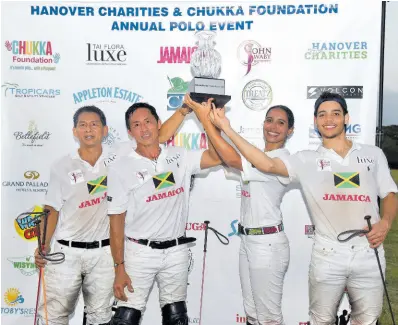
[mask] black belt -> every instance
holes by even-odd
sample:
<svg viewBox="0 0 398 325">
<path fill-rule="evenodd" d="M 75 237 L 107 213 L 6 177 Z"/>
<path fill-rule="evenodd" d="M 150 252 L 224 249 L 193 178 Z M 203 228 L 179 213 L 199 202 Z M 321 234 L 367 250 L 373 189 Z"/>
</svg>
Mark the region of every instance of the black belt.
<svg viewBox="0 0 398 325">
<path fill-rule="evenodd" d="M 283 223 L 280 224 L 276 226 L 266 227 L 249 228 L 245 228 L 240 224 L 238 224 L 238 231 L 240 234 L 249 235 L 263 235 L 272 234 L 280 232 L 284 230 Z"/>
<path fill-rule="evenodd" d="M 110 244 L 110 240 L 109 239 L 105 239 L 100 241 L 86 242 L 78 242 L 74 241 L 58 240 L 58 244 L 59 243 L 63 245 L 76 248 L 93 249 L 111 245 Z"/>
<path fill-rule="evenodd" d="M 146 239 L 136 239 L 128 237 L 127 238 L 131 241 L 139 244 L 148 246 L 154 249 L 165 249 L 179 245 L 180 245 L 196 241 L 196 238 L 183 236 L 176 239 L 165 241 L 154 241 Z"/>
</svg>

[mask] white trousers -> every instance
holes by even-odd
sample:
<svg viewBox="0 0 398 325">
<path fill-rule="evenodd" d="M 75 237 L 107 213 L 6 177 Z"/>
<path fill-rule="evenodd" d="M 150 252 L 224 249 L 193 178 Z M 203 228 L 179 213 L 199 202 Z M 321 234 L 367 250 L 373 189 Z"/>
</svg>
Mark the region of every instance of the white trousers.
<svg viewBox="0 0 398 325">
<path fill-rule="evenodd" d="M 281 308 L 284 277 L 288 267 L 290 256 L 290 249 L 287 237 L 283 231 L 278 233 L 265 235 L 240 235 L 241 241 L 239 260 L 239 268 L 244 307 L 248 322 L 257 325 L 277 325 L 284 324 Z"/>
<path fill-rule="evenodd" d="M 118 307 L 127 307 L 136 309 L 144 312 L 149 296 L 150 291 L 156 280 L 158 286 L 160 307 L 162 308 L 164 305 L 180 301 L 186 301 L 187 294 L 188 272 L 188 266 L 189 258 L 187 245 L 179 245 L 166 249 L 152 249 L 151 247 L 135 243 L 127 239 L 125 242 L 125 265 L 126 271 L 131 279 L 134 292 L 132 293 L 125 288 L 125 293 L 128 299 L 127 303 L 123 301 L 118 301 Z"/>
<path fill-rule="evenodd" d="M 375 324 L 382 311 L 383 297 L 383 285 L 374 250 L 370 248 L 368 243 L 364 241 L 361 245 L 350 244 L 349 242 L 344 243 L 334 242 L 316 235 L 313 247 L 309 275 L 310 315 L 311 325 L 334 325 L 338 307 L 345 289 L 347 288 L 351 310 L 351 325 L 371 325 Z M 378 250 L 383 272 L 384 274 L 386 265 L 385 261 L 384 250 L 381 245 Z"/>
<path fill-rule="evenodd" d="M 79 296 L 81 289 L 82 291 L 87 314 L 87 324 L 102 324 L 110 321 L 112 314 L 114 273 L 113 260 L 111 255 L 110 246 L 100 248 L 90 249 L 74 248 L 63 245 L 56 242 L 54 252 L 63 252 L 65 255 L 65 261 L 57 264 L 49 262 L 45 268 L 45 274 L 48 320 L 50 325 L 65 325 L 69 324 L 69 316 L 74 312 Z M 43 294 L 41 294 L 41 301 L 38 314 L 42 324 L 45 324 L 45 315 L 43 301 Z"/>
</svg>

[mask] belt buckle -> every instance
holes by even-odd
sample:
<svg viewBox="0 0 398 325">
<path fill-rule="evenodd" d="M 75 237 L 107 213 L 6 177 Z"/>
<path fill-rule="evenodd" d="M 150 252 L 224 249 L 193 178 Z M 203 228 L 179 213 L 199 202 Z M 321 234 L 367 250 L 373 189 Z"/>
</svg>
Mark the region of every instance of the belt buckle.
<svg viewBox="0 0 398 325">
<path fill-rule="evenodd" d="M 249 230 L 248 228 L 247 235 L 263 235 L 264 233 L 264 229 L 260 228 L 250 228 Z"/>
<path fill-rule="evenodd" d="M 99 248 L 100 246 L 98 241 L 93 241 L 95 242 L 87 243 L 86 244 L 86 248 L 89 249 Z"/>
</svg>

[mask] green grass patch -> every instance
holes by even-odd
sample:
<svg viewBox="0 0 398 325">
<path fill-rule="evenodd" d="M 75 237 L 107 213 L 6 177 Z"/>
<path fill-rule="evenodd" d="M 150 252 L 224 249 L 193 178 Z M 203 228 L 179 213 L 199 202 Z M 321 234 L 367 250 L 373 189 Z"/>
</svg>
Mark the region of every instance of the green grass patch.
<svg viewBox="0 0 398 325">
<path fill-rule="evenodd" d="M 384 243 L 384 248 L 385 250 L 387 267 L 386 270 L 386 278 L 387 288 L 390 299 L 396 322 L 398 321 L 398 253 L 398 215 L 394 222 L 390 231 Z M 382 313 L 381 317 L 379 321 L 380 325 L 387 325 L 392 324 L 391 317 L 386 299 L 385 299 Z M 398 170 L 392 170 L 391 173 L 396 183 L 398 184 Z"/>
</svg>

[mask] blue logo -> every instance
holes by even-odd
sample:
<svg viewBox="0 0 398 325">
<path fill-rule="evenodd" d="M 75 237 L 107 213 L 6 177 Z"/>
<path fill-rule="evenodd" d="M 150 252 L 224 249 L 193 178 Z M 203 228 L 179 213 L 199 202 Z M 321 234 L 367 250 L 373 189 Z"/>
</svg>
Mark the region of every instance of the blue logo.
<svg viewBox="0 0 398 325">
<path fill-rule="evenodd" d="M 60 89 L 47 88 L 20 88 L 18 84 L 7 82 L 2 85 L 4 92 L 5 97 L 28 98 L 54 98 L 60 95 L 61 93 Z"/>
<path fill-rule="evenodd" d="M 178 77 L 171 78 L 171 79 L 168 77 L 169 82 L 171 86 L 167 93 L 167 110 L 169 110 L 173 111 L 177 109 L 182 106 L 185 93 L 188 91 L 189 83 L 190 82 L 185 82 L 182 78 Z"/>
<path fill-rule="evenodd" d="M 231 222 L 230 226 L 232 230 L 232 232 L 228 234 L 228 237 L 235 236 L 233 235 L 238 235 L 238 230 L 237 228 L 238 220 L 236 219 Z"/>
<path fill-rule="evenodd" d="M 115 99 L 122 100 L 126 101 L 133 104 L 142 100 L 143 96 L 129 90 L 124 89 L 119 87 L 98 87 L 96 88 L 85 89 L 72 94 L 73 96 L 74 104 L 81 103 L 84 101 L 92 99 L 96 99 L 100 101 L 107 101 L 114 102 Z"/>
</svg>

